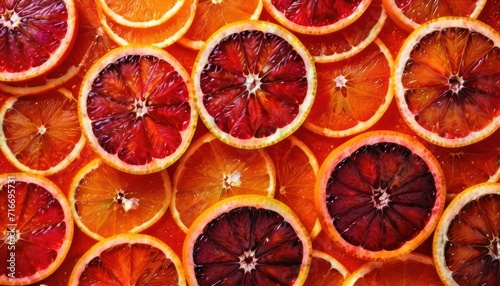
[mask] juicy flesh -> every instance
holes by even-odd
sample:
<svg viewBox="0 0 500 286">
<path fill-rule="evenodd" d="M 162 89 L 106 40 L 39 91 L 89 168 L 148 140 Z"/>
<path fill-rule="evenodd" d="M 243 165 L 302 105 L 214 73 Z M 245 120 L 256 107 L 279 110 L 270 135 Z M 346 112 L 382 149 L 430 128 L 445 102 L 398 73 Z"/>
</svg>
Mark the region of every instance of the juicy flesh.
<svg viewBox="0 0 500 286">
<path fill-rule="evenodd" d="M 326 195 L 326 204 L 335 227 L 341 236 L 349 243 L 371 251 L 392 250 L 397 249 L 420 233 L 428 222 L 436 200 L 436 189 L 433 176 L 425 162 L 406 147 L 393 143 L 383 142 L 362 147 L 338 164 L 332 173 L 327 186 Z"/>
<path fill-rule="evenodd" d="M 209 115 L 213 117 L 216 124 L 222 131 L 240 139 L 260 138 L 272 135 L 280 128 L 284 127 L 291 123 L 297 116 L 308 91 L 308 83 L 306 77 L 306 67 L 304 61 L 288 42 L 276 35 L 252 30 L 248 30 L 237 34 L 233 34 L 223 39 L 214 49 L 208 58 L 208 63 L 204 68 L 200 76 L 200 84 L 203 94 L 203 103 Z"/>
<path fill-rule="evenodd" d="M 0 72 L 22 72 L 30 68 L 39 66 L 46 62 L 54 51 L 59 47 L 67 32 L 67 9 L 64 0 L 41 1 L 23 0 L 17 0 L 13 1 L 0 1 L 0 57 L 4 61 L 0 65 Z"/>
<path fill-rule="evenodd" d="M 0 275 L 5 276 L 12 272 L 8 267 L 12 265 L 7 261 L 11 254 L 15 253 L 15 261 L 14 274 L 16 278 L 28 277 L 46 268 L 54 262 L 65 239 L 66 231 L 66 224 L 64 212 L 58 201 L 44 188 L 36 184 L 19 181 L 9 185 L 5 185 L 1 188 L 0 197 L 0 210 L 4 215 L 0 216 L 0 251 L 2 259 L 0 261 Z M 10 190 L 15 190 L 14 207 L 9 207 L 8 195 Z"/>
<path fill-rule="evenodd" d="M 447 234 L 448 238 L 445 250 L 445 257 L 447 266 L 453 273 L 453 279 L 460 285 L 500 285 L 500 279 L 498 275 L 500 271 L 500 195 L 496 194 L 492 194 L 483 196 L 470 202 L 460 210 L 450 224 Z"/>
<path fill-rule="evenodd" d="M 438 275 L 432 261 L 425 263 L 410 259 L 406 260 L 396 260 L 384 262 L 381 266 L 376 268 L 369 272 L 359 279 L 355 285 L 373 285 L 382 286 L 405 285 L 444 285 Z"/>
<path fill-rule="evenodd" d="M 276 212 L 269 210 L 250 207 L 240 207 L 223 214 L 208 224 L 195 243 L 193 256 L 195 265 L 196 277 L 199 285 L 236 285 L 292 285 L 299 273 L 303 257 L 303 248 L 302 243 L 292 227 Z"/>
<path fill-rule="evenodd" d="M 191 109 L 188 100 L 189 96 L 186 84 L 182 78 L 169 63 L 152 56 L 133 56 L 126 56 L 107 66 L 95 80 L 87 100 L 87 112 L 92 123 L 93 132 L 99 143 L 108 153 L 113 154 L 126 163 L 133 165 L 143 165 L 149 163 L 153 160 L 165 158 L 175 152 L 182 142 L 182 132 L 187 129 L 190 121 Z"/>
<path fill-rule="evenodd" d="M 303 286 L 335 285 L 341 285 L 344 281 L 344 276 L 333 266 L 331 262 L 320 258 L 313 257 L 311 263 L 310 269 L 310 273 L 314 273 L 314 275 L 308 275 L 308 276 Z"/>
<path fill-rule="evenodd" d="M 493 45 L 492 41 L 481 34 L 462 28 L 449 28 L 444 30 L 434 32 L 424 37 L 412 51 L 403 73 L 402 82 L 405 89 L 405 99 L 418 124 L 424 128 L 444 138 L 462 138 L 480 130 L 491 123 L 494 118 L 500 116 L 500 48 Z"/>
<path fill-rule="evenodd" d="M 396 5 L 405 16 L 417 23 L 421 24 L 435 18 L 447 16 L 462 16 L 466 17 L 472 14 L 476 8 L 477 0 L 458 1 L 454 0 L 441 0 L 437 1 L 431 0 L 395 0 Z"/>
</svg>

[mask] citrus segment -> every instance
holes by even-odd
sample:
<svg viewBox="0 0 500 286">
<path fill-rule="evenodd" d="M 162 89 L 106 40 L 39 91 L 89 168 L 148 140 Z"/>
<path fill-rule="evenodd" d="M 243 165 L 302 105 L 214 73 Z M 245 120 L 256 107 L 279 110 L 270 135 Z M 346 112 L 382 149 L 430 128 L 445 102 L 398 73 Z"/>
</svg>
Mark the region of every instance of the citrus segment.
<svg viewBox="0 0 500 286">
<path fill-rule="evenodd" d="M 5 102 L 0 111 L 0 148 L 8 160 L 18 169 L 28 173 L 35 173 L 43 175 L 53 174 L 67 167 L 79 154 L 85 143 L 78 121 L 77 103 L 72 94 L 67 89 L 59 89 L 35 96 L 11 97 Z"/>
<path fill-rule="evenodd" d="M 332 151 L 320 167 L 315 192 L 316 208 L 323 227 L 332 240 L 349 254 L 362 259 L 371 260 L 389 260 L 409 253 L 419 246 L 433 231 L 444 208 L 446 193 L 444 178 L 438 162 L 428 150 L 413 137 L 391 131 L 375 131 L 363 133 L 349 140 Z"/>
<path fill-rule="evenodd" d="M 91 67 L 83 80 L 79 98 L 79 113 L 80 125 L 91 146 L 104 161 L 117 169 L 131 173 L 152 173 L 165 168 L 177 160 L 187 148 L 194 133 L 197 117 L 192 101 L 188 74 L 179 62 L 164 50 L 150 46 L 129 45 L 110 51 Z"/>
<path fill-rule="evenodd" d="M 393 60 L 389 51 L 380 40 L 376 40 L 358 54 L 339 62 L 334 63 L 316 64 L 318 76 L 318 87 L 314 104 L 304 126 L 311 131 L 329 137 L 342 137 L 352 135 L 368 129 L 378 121 L 389 107 L 393 96 L 390 77 L 393 64 Z"/>
<path fill-rule="evenodd" d="M 89 249 L 77 262 L 71 274 L 69 285 L 150 285 L 181 286 L 186 285 L 183 271 L 180 259 L 170 247 L 158 239 L 148 235 L 140 234 L 119 234 L 99 242 Z"/>
<path fill-rule="evenodd" d="M 395 94 L 400 112 L 408 124 L 418 135 L 434 144 L 446 147 L 460 147 L 480 141 L 494 132 L 500 125 L 500 101 L 498 85 L 500 78 L 500 34 L 478 20 L 460 17 L 443 17 L 423 24 L 412 33 L 403 44 L 397 57 L 393 74 L 395 86 Z"/>
<path fill-rule="evenodd" d="M 349 274 L 346 268 L 338 261 L 334 258 L 328 254 L 317 250 L 313 250 L 310 270 L 310 274 L 303 285 L 307 286 L 328 285 L 342 285 L 345 279 Z"/>
<path fill-rule="evenodd" d="M 212 285 L 216 283 L 227 285 L 302 285 L 307 276 L 310 266 L 312 251 L 311 242 L 305 229 L 296 215 L 284 204 L 276 200 L 264 196 L 252 195 L 241 195 L 222 200 L 205 211 L 199 216 L 188 231 L 183 247 L 183 263 L 189 285 Z"/>
<path fill-rule="evenodd" d="M 54 183 L 43 177 L 35 175 L 29 175 L 22 173 L 10 173 L 0 175 L 0 209 L 1 213 L 0 220 L 1 236 L 0 243 L 0 284 L 5 285 L 27 285 L 41 280 L 49 276 L 61 265 L 69 250 L 73 236 L 73 221 L 67 200 L 62 192 Z"/>
<path fill-rule="evenodd" d="M 316 73 L 312 57 L 296 37 L 288 31 L 277 25 L 261 21 L 242 21 L 224 26 L 212 36 L 198 54 L 192 74 L 195 92 L 195 104 L 202 120 L 213 134 L 223 142 L 236 147 L 249 149 L 269 146 L 281 140 L 293 132 L 301 125 L 308 113 L 313 102 L 316 88 Z"/>
<path fill-rule="evenodd" d="M 500 183 L 483 183 L 469 187 L 461 193 L 448 205 L 441 218 L 435 232 L 433 244 L 433 253 L 437 270 L 441 278 L 448 285 L 497 285 L 500 281 L 498 275 L 498 266 L 497 259 L 500 254 L 498 250 L 499 236 L 500 231 L 498 225 L 500 209 Z"/>
<path fill-rule="evenodd" d="M 276 181 L 273 162 L 265 150 L 240 150 L 224 143 L 215 138 L 210 132 L 195 141 L 189 148 L 179 162 L 175 171 L 173 179 L 173 196 L 170 209 L 175 220 L 181 229 L 186 232 L 196 218 L 206 209 L 220 200 L 236 195 L 249 194 L 255 194 L 273 197 L 275 191 Z"/>
</svg>

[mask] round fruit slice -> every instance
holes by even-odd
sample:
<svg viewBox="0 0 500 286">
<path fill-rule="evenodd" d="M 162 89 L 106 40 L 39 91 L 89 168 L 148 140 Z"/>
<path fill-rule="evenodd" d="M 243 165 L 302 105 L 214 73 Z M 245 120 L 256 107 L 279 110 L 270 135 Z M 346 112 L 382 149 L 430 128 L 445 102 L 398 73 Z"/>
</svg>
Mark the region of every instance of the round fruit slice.
<svg viewBox="0 0 500 286">
<path fill-rule="evenodd" d="M 363 133 L 349 140 L 332 151 L 320 167 L 315 190 L 316 208 L 323 227 L 332 240 L 349 254 L 365 260 L 387 260 L 399 257 L 411 252 L 427 239 L 434 229 L 444 208 L 446 195 L 445 183 L 439 163 L 429 151 L 413 137 L 392 131 L 375 131 Z"/>
<path fill-rule="evenodd" d="M 243 21 L 226 25 L 215 33 L 200 51 L 193 68 L 192 76 L 195 92 L 195 103 L 201 118 L 210 131 L 220 140 L 235 147 L 247 149 L 259 148 L 271 145 L 283 139 L 298 129 L 308 114 L 315 97 L 316 85 L 316 71 L 312 57 L 296 37 L 285 29 L 277 25 L 262 21 Z"/>
<path fill-rule="evenodd" d="M 138 174 L 151 173 L 164 169 L 178 159 L 187 148 L 196 128 L 197 117 L 191 97 L 190 78 L 181 64 L 166 51 L 150 46 L 129 45 L 125 47 L 117 48 L 106 54 L 90 68 L 82 82 L 79 98 L 79 118 L 82 129 L 94 151 L 107 163 L 118 170 Z"/>
<path fill-rule="evenodd" d="M 207 133 L 192 144 L 180 160 L 173 177 L 173 194 L 170 208 L 173 218 L 182 230 L 186 232 L 196 218 L 206 209 L 222 199 L 236 195 L 249 194 L 254 194 L 273 197 L 275 190 L 276 182 L 274 165 L 267 152 L 262 149 L 252 150 L 241 150 L 223 143 L 214 137 L 211 133 Z"/>
<path fill-rule="evenodd" d="M 68 196 L 75 221 L 79 228 L 85 233 L 96 240 L 100 240 L 121 233 L 127 232 L 136 233 L 144 230 L 159 220 L 166 211 L 171 199 L 171 185 L 169 177 L 166 171 L 143 175 L 128 174 L 117 170 L 105 164 L 100 159 L 95 159 L 82 168 L 75 176 L 72 182 Z"/>
<path fill-rule="evenodd" d="M 385 9 L 389 15 L 397 25 L 406 30 L 411 31 L 420 25 L 426 22 L 440 17 L 451 16 L 457 16 L 475 18 L 479 15 L 485 5 L 486 0 L 464 0 L 444 1 L 422 0 L 408 0 L 404 1 L 394 0 L 382 0 Z"/>
<path fill-rule="evenodd" d="M 257 195 L 241 195 L 225 199 L 217 203 L 202 213 L 195 221 L 189 230 L 184 241 L 182 259 L 189 286 L 218 284 L 225 285 L 302 285 L 307 277 L 311 261 L 312 249 L 311 242 L 307 232 L 296 215 L 284 204 L 274 199 Z"/>
<path fill-rule="evenodd" d="M 51 0 L 43 1 L 21 0 L 11 0 L 0 3 L 0 26 L 2 43 L 0 47 L 0 81 L 10 82 L 27 80 L 45 74 L 62 62 L 71 49 L 76 32 L 76 12 L 74 0 Z"/>
<path fill-rule="evenodd" d="M 117 0 L 97 0 L 98 6 L 99 4 L 105 14 L 116 23 L 129 27 L 142 28 L 157 26 L 165 22 L 176 14 L 185 2 L 184 0 Z"/>
<path fill-rule="evenodd" d="M 371 285 L 386 286 L 401 285 L 399 286 L 422 285 L 432 285 L 436 286 L 443 285 L 436 271 L 432 258 L 421 254 L 414 253 L 398 258 L 399 259 L 383 262 L 367 262 L 350 275 L 343 285 L 346 286 Z"/>
<path fill-rule="evenodd" d="M 315 156 L 307 145 L 291 134 L 287 139 L 266 148 L 266 150 L 272 159 L 276 169 L 276 185 L 275 198 L 283 202 L 295 212 L 309 233 L 313 240 L 321 230 L 321 226 L 316 214 L 314 200 L 314 187 L 319 166 Z"/>
<path fill-rule="evenodd" d="M 68 203 L 64 195 L 56 185 L 44 177 L 20 173 L 0 174 L 0 226 L 2 235 L 0 250 L 0 285 L 28 285 L 44 279 L 51 274 L 61 265 L 69 250 L 73 236 L 73 221 Z"/>
<path fill-rule="evenodd" d="M 349 274 L 346 268 L 338 261 L 327 253 L 316 250 L 313 250 L 311 263 L 310 272 L 303 286 L 333 285 L 342 285 L 345 279 Z"/>
<path fill-rule="evenodd" d="M 405 41 L 398 54 L 392 76 L 395 84 L 395 94 L 398 106 L 404 120 L 418 135 L 434 144 L 445 147 L 459 147 L 477 142 L 487 137 L 500 127 L 500 91 L 498 83 L 500 79 L 500 34 L 480 21 L 462 17 L 444 17 L 428 22 L 415 30 Z"/>
<path fill-rule="evenodd" d="M 78 120 L 77 102 L 69 91 L 63 88 L 62 89 L 50 91 L 40 95 L 20 97 L 11 97 L 5 102 L 0 111 L 0 148 L 7 160 L 23 172 L 45 175 L 53 174 L 67 167 L 79 154 L 85 144 L 85 139 L 81 132 Z"/>
<path fill-rule="evenodd" d="M 481 183 L 468 188 L 461 193 L 448 205 L 441 218 L 435 232 L 433 244 L 433 254 L 437 270 L 442 280 L 448 285 L 498 285 L 500 280 L 498 276 L 499 238 L 500 229 L 498 224 L 500 211 L 500 183 Z"/>
<path fill-rule="evenodd" d="M 312 0 L 301 1 L 295 0 L 291 1 L 279 0 L 263 0 L 264 8 L 278 21 L 284 26 L 289 29 L 299 33 L 310 34 L 325 34 L 337 31 L 349 25 L 359 18 L 368 7 L 371 1 L 367 0 L 341 1 L 319 0 L 314 1 Z"/>
<path fill-rule="evenodd" d="M 343 61 L 332 63 L 316 64 L 318 76 L 318 87 L 315 101 L 310 113 L 305 122 L 304 127 L 316 133 L 329 137 L 344 137 L 364 131 L 374 125 L 382 116 L 388 108 L 393 98 L 390 75 L 393 67 L 393 60 L 390 52 L 378 38 L 361 52 Z"/>
<path fill-rule="evenodd" d="M 186 285 L 184 274 L 180 259 L 170 247 L 158 239 L 149 235 L 139 234 L 128 234 L 120 234 L 99 242 L 87 251 L 77 262 L 71 274 L 68 285 L 72 286 L 97 285 L 151 285 L 182 286 Z"/>
</svg>

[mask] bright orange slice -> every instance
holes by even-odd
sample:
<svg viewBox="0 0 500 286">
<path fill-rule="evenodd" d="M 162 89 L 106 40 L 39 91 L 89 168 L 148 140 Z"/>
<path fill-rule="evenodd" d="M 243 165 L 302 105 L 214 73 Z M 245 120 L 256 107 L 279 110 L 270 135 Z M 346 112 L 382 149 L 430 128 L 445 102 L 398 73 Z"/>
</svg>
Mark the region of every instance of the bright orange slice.
<svg viewBox="0 0 500 286">
<path fill-rule="evenodd" d="M 448 285 L 498 285 L 500 281 L 498 276 L 499 238 L 500 229 L 498 224 L 500 211 L 500 183 L 483 183 L 469 187 L 461 193 L 448 205 L 441 218 L 435 232 L 433 244 L 433 254 L 437 270 L 441 278 Z"/>
<path fill-rule="evenodd" d="M 296 215 L 284 204 L 274 199 L 257 195 L 241 195 L 225 199 L 217 203 L 202 213 L 195 221 L 189 230 L 184 241 L 182 258 L 188 285 L 213 285 L 218 283 L 225 285 L 302 285 L 307 277 L 311 262 L 312 248 L 310 239 L 307 232 Z"/>
<path fill-rule="evenodd" d="M 275 24 L 262 21 L 242 21 L 226 25 L 217 31 L 207 42 L 200 51 L 193 68 L 192 76 L 195 93 L 195 103 L 201 118 L 210 131 L 220 140 L 235 147 L 249 149 L 269 146 L 283 139 L 298 129 L 308 114 L 315 97 L 316 85 L 316 71 L 312 57 L 296 37 L 285 29 Z"/>
<path fill-rule="evenodd" d="M 332 151 L 321 166 L 318 175 L 315 192 L 317 212 L 324 229 L 331 239 L 349 254 L 365 260 L 387 260 L 397 258 L 409 253 L 415 249 L 431 235 L 444 208 L 446 195 L 445 183 L 439 163 L 429 150 L 412 137 L 404 134 L 391 131 L 374 131 L 364 133 L 349 140 Z"/>
<path fill-rule="evenodd" d="M 77 22 L 75 5 L 73 0 L 52 0 L 42 1 L 20 0 L 11 0 L 0 3 L 0 28 L 2 36 L 0 47 L 0 81 L 24 81 L 45 74 L 57 66 L 68 54 L 71 49 L 76 33 Z"/>
<path fill-rule="evenodd" d="M 487 137 L 500 127 L 500 91 L 498 83 L 500 79 L 500 34 L 480 21 L 463 17 L 443 17 L 428 22 L 415 30 L 404 42 L 397 57 L 393 74 L 396 100 L 403 118 L 414 132 L 431 143 L 446 147 L 458 147 L 473 144 Z"/>
<path fill-rule="evenodd" d="M 182 286 L 186 285 L 184 274 L 180 259 L 170 247 L 158 239 L 149 235 L 139 234 L 129 234 L 127 233 L 114 236 L 99 242 L 87 251 L 77 262 L 71 274 L 68 285 L 72 286 L 97 285 L 149 285 Z"/>
<path fill-rule="evenodd" d="M 38 282 L 52 274 L 63 262 L 70 248 L 73 236 L 73 221 L 69 206 L 65 196 L 57 186 L 46 178 L 40 176 L 21 173 L 1 174 L 0 177 L 0 227 L 1 231 L 0 256 L 0 285 L 26 285 Z"/>
<path fill-rule="evenodd" d="M 203 211 L 222 199 L 236 195 L 249 194 L 263 195 L 272 197 L 275 193 L 276 177 L 273 162 L 265 150 L 261 149 L 253 150 L 241 150 L 223 143 L 214 137 L 210 132 L 195 141 L 189 148 L 180 160 L 173 177 L 173 194 L 170 209 L 175 220 L 179 227 L 186 232 L 193 222 Z"/>
<path fill-rule="evenodd" d="M 383 115 L 391 103 L 393 96 L 390 77 L 393 66 L 393 60 L 389 50 L 380 40 L 376 40 L 358 54 L 339 62 L 321 64 L 317 62 L 316 66 L 318 75 L 318 87 L 315 101 L 304 126 L 311 131 L 329 137 L 344 137 L 365 131 L 376 123 Z"/>
<path fill-rule="evenodd" d="M 77 103 L 72 94 L 66 89 L 62 89 L 50 91 L 40 95 L 20 97 L 11 97 L 4 104 L 0 110 L 0 149 L 8 160 L 22 172 L 50 175 L 60 171 L 68 166 L 79 154 L 85 143 L 78 121 Z"/>
<path fill-rule="evenodd" d="M 107 163 L 119 170 L 131 173 L 151 173 L 164 169 L 178 159 L 187 148 L 195 130 L 197 117 L 191 95 L 190 77 L 180 63 L 172 56 L 164 50 L 150 46 L 129 45 L 125 47 L 117 48 L 106 54 L 89 69 L 83 81 L 79 97 L 79 118 L 82 129 L 94 151 Z"/>
<path fill-rule="evenodd" d="M 310 272 L 303 286 L 336 285 L 342 285 L 345 279 L 349 274 L 346 268 L 338 261 L 327 253 L 313 249 Z"/>
</svg>

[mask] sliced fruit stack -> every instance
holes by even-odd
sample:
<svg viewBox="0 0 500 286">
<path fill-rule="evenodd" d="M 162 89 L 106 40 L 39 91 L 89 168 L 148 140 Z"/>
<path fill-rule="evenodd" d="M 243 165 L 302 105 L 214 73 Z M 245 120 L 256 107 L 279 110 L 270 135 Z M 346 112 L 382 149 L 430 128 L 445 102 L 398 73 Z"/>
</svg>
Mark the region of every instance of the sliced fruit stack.
<svg viewBox="0 0 500 286">
<path fill-rule="evenodd" d="M 249 0 L 12 0 L 0 2 L 0 285 L 499 285 L 500 231 L 497 224 L 500 211 L 500 4 L 493 0 L 462 1 L 394 0 L 315 1 Z"/>
</svg>

